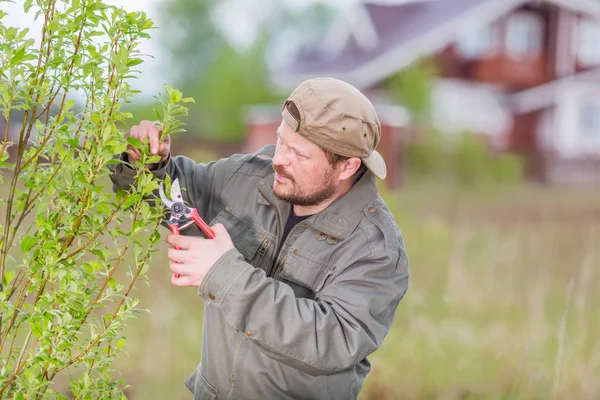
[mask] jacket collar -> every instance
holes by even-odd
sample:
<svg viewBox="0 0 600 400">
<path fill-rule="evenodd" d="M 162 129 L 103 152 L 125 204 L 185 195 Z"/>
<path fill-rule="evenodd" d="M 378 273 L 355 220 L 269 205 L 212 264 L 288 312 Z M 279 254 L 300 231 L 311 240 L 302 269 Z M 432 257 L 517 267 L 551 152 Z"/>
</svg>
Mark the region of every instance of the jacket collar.
<svg viewBox="0 0 600 400">
<path fill-rule="evenodd" d="M 364 214 L 364 209 L 377 198 L 378 194 L 375 175 L 367 171 L 363 176 L 350 190 L 336 200 L 324 210 L 306 219 L 303 223 L 309 225 L 314 229 L 331 237 L 342 240 L 349 236 L 356 228 Z M 274 173 L 264 178 L 258 185 L 259 193 L 259 202 L 261 198 L 260 192 L 264 194 L 269 203 L 276 207 L 282 220 L 281 223 L 285 225 L 285 220 L 289 214 L 291 208 L 290 204 L 277 198 L 273 192 Z"/>
</svg>

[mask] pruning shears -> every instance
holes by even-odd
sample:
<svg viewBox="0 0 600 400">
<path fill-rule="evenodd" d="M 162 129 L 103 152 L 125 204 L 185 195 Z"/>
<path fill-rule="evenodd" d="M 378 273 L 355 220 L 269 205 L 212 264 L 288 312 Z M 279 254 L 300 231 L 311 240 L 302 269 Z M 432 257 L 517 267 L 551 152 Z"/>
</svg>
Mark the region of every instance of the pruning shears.
<svg viewBox="0 0 600 400">
<path fill-rule="evenodd" d="M 214 239 L 215 235 L 212 230 L 199 215 L 197 209 L 189 207 L 184 204 L 178 179 L 175 179 L 172 183 L 170 193 L 171 199 L 166 197 L 163 187 L 163 182 L 160 183 L 159 190 L 159 194 L 162 201 L 170 210 L 170 216 L 166 224 L 174 235 L 179 235 L 181 231 L 186 229 L 195 223 L 206 234 L 209 239 Z M 175 278 L 179 278 L 180 274 L 175 274 Z M 175 249 L 180 250 L 179 246 L 175 246 Z"/>
</svg>

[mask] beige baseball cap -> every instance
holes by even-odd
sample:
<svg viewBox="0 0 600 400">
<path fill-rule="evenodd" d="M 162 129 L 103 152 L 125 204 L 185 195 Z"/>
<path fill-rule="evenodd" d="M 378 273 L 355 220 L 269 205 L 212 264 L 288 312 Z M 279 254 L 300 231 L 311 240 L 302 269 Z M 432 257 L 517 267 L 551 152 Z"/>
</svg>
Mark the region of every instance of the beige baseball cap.
<svg viewBox="0 0 600 400">
<path fill-rule="evenodd" d="M 282 110 L 283 119 L 289 126 L 300 134 L 321 147 L 333 153 L 347 157 L 359 157 L 369 170 L 380 179 L 385 179 L 387 172 L 385 161 L 381 155 L 375 150 L 381 138 L 381 124 L 372 103 L 355 87 L 343 81 L 334 78 L 322 77 L 307 80 L 301 83 L 291 94 L 284 103 Z M 295 117 L 288 109 L 290 101 L 298 110 L 299 118 Z"/>
</svg>

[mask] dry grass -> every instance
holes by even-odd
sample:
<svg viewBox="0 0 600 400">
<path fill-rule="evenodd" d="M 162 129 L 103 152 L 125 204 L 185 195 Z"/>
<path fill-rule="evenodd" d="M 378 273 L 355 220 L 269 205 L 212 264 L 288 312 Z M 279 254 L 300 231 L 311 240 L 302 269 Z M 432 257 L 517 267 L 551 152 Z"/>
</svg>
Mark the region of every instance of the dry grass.
<svg viewBox="0 0 600 400">
<path fill-rule="evenodd" d="M 599 261 L 600 224 L 598 194 L 587 191 L 534 188 L 523 188 L 494 193 L 458 192 L 438 187 L 439 193 L 433 197 L 432 189 L 411 188 L 389 197 L 395 204 L 396 215 L 405 236 L 412 266 L 412 285 L 398 312 L 394 327 L 383 348 L 373 356 L 374 373 L 368 380 L 362 399 L 481 398 L 562 398 L 591 399 L 600 397 L 600 339 L 600 320 L 597 312 L 600 300 L 593 290 L 600 284 Z M 432 194 L 416 202 L 424 192 Z"/>
<path fill-rule="evenodd" d="M 372 356 L 373 370 L 367 379 L 361 399 L 589 399 L 600 398 L 600 297 L 595 291 L 600 285 L 600 191 L 559 188 L 524 187 L 490 191 L 462 190 L 447 186 L 419 184 L 395 193 L 384 193 L 403 232 L 411 264 L 412 277 L 409 292 L 398 309 L 394 325 L 382 348 Z M 127 330 L 128 344 L 115 366 L 119 376 L 132 386 L 128 391 L 131 399 L 190 399 L 182 382 L 195 368 L 200 357 L 202 322 L 202 303 L 194 288 L 177 289 L 170 285 L 165 242 L 161 244 L 150 271 L 151 287 L 139 282 L 136 293 L 141 299 L 140 307 L 151 311 L 131 321 Z"/>
<path fill-rule="evenodd" d="M 600 192 L 555 188 L 515 188 L 495 191 L 461 190 L 449 187 L 420 185 L 385 195 L 403 232 L 411 261 L 412 279 L 409 292 L 397 311 L 395 323 L 382 348 L 371 357 L 373 368 L 361 396 L 361 400 L 412 399 L 594 399 L 600 397 L 600 317 L 598 313 L 600 298 L 594 291 L 600 286 Z M 156 258 L 151 287 L 139 291 L 143 305 L 153 313 L 130 325 L 128 350 L 130 358 L 123 357 L 117 367 L 132 386 L 132 398 L 190 398 L 182 382 L 195 367 L 200 357 L 201 331 L 201 302 L 193 289 L 174 289 L 168 283 L 169 276 L 165 259 Z"/>
</svg>

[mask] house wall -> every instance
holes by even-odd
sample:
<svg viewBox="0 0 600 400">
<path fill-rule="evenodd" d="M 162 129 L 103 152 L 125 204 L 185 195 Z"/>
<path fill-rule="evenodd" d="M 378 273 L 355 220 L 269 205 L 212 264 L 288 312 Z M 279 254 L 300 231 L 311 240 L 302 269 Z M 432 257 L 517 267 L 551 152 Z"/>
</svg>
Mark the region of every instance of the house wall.
<svg viewBox="0 0 600 400">
<path fill-rule="evenodd" d="M 516 115 L 513 129 L 511 133 L 511 149 L 524 156 L 527 161 L 527 175 L 531 178 L 557 184 L 583 184 L 600 183 L 600 83 L 588 82 L 569 82 L 568 86 L 564 86 L 551 95 L 555 100 L 555 105 L 529 112 Z"/>
<path fill-rule="evenodd" d="M 534 7 L 527 6 L 517 9 L 488 25 L 464 31 L 457 42 L 451 44 L 441 52 L 440 57 L 442 68 L 442 75 L 446 77 L 457 77 L 484 83 L 504 85 L 508 90 L 519 90 L 543 84 L 555 78 L 554 69 L 549 66 L 554 64 L 556 48 L 554 41 L 558 8 L 546 5 Z M 525 37 L 532 37 L 528 41 Z"/>
<path fill-rule="evenodd" d="M 562 90 L 557 96 L 556 117 L 556 131 L 553 137 L 553 144 L 554 152 L 565 158 L 592 156 L 600 156 L 600 83 L 588 82 L 574 82 Z"/>
<path fill-rule="evenodd" d="M 512 113 L 504 104 L 504 94 L 501 88 L 489 85 L 480 84 L 458 79 L 440 79 L 434 84 L 432 96 L 432 114 L 434 127 L 439 131 L 454 134 L 469 132 L 486 136 L 490 144 L 497 149 L 502 149 L 506 147 L 509 133 L 512 127 Z"/>
<path fill-rule="evenodd" d="M 581 72 L 600 65 L 600 21 L 593 20 L 583 14 L 571 15 L 572 28 L 570 44 L 572 51 L 575 72 Z"/>
<path fill-rule="evenodd" d="M 444 77 L 456 77 L 483 83 L 499 84 L 514 92 L 533 87 L 598 66 L 600 62 L 600 21 L 595 21 L 584 15 L 555 5 L 539 2 L 532 2 L 503 16 L 490 25 L 477 27 L 467 27 L 465 31 L 460 33 L 457 41 L 449 45 L 439 53 L 441 72 Z"/>
<path fill-rule="evenodd" d="M 574 83 L 562 90 L 554 106 L 515 115 L 513 128 L 510 134 L 510 150 L 524 153 L 535 152 L 567 159 L 572 158 L 600 157 L 600 84 L 592 84 Z"/>
</svg>

